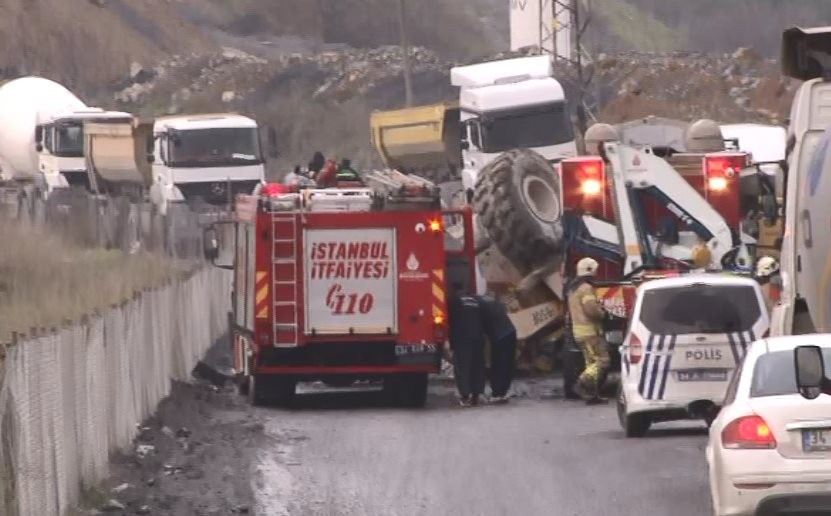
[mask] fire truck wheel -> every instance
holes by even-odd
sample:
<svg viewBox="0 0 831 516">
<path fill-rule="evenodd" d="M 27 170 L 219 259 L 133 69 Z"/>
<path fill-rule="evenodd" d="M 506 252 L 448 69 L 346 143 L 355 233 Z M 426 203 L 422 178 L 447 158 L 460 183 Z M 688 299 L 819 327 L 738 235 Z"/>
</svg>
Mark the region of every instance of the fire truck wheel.
<svg viewBox="0 0 831 516">
<path fill-rule="evenodd" d="M 428 374 L 402 374 L 400 375 L 392 375 L 385 378 L 383 388 L 386 396 L 390 403 L 399 406 L 414 408 L 424 407 L 426 401 L 428 386 Z"/>
<path fill-rule="evenodd" d="M 474 210 L 492 240 L 506 257 L 524 273 L 528 273 L 549 260 L 561 250 L 563 243 L 563 231 L 560 222 L 561 211 L 559 178 L 552 166 L 538 153 L 524 148 L 504 153 L 480 171 L 473 199 Z"/>
<path fill-rule="evenodd" d="M 238 393 L 242 396 L 248 396 L 249 393 L 250 379 L 249 377 L 244 375 L 240 375 L 235 381 Z"/>
<path fill-rule="evenodd" d="M 290 405 L 294 398 L 296 387 L 296 380 L 292 378 L 272 375 L 265 375 L 257 374 L 249 376 L 248 387 L 248 398 L 251 404 L 255 406 L 260 406 L 279 405 L 283 406 Z"/>
</svg>

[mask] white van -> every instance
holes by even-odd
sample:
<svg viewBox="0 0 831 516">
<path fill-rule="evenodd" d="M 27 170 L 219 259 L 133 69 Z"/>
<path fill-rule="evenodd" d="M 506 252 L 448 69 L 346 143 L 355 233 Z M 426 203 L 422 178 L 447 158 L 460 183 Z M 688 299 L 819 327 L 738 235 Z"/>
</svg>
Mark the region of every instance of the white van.
<svg viewBox="0 0 831 516">
<path fill-rule="evenodd" d="M 628 332 L 621 349 L 622 366 L 620 391 L 617 402 L 620 421 L 627 437 L 643 437 L 653 422 L 686 419 L 703 419 L 709 424 L 716 415 L 734 371 L 753 341 L 766 335 L 769 328 L 769 319 L 760 287 L 754 279 L 724 274 L 695 274 L 649 281 L 639 288 Z"/>
</svg>

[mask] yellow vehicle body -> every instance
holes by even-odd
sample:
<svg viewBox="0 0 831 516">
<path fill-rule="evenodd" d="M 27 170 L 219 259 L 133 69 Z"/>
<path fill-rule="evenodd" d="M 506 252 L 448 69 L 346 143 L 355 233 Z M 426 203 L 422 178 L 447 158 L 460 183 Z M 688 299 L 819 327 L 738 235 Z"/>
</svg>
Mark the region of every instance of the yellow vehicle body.
<svg viewBox="0 0 831 516">
<path fill-rule="evenodd" d="M 461 135 L 458 105 L 450 103 L 441 103 L 395 110 L 373 112 L 370 119 L 372 142 L 386 166 L 407 173 L 419 175 L 428 179 L 434 179 L 445 172 L 454 177 L 461 168 Z"/>
</svg>

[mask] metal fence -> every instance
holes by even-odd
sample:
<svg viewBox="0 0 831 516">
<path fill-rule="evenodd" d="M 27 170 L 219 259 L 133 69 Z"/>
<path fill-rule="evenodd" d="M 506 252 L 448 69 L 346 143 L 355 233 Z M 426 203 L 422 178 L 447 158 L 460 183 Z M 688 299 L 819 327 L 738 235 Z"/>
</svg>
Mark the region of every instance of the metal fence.
<svg viewBox="0 0 831 516">
<path fill-rule="evenodd" d="M 87 246 L 122 250 L 130 254 L 140 249 L 163 253 L 174 258 L 197 260 L 202 259 L 203 249 L 202 245 L 203 229 L 208 223 L 224 217 L 226 213 L 220 209 L 209 205 L 194 207 L 184 203 L 170 203 L 166 217 L 161 215 L 150 202 L 136 203 L 126 198 L 108 198 L 90 195 L 86 191 L 69 189 L 52 195 L 47 200 L 29 195 L 25 191 L 17 189 L 0 189 L 0 219 L 13 220 L 22 225 L 37 225 L 53 230 L 74 242 Z"/>
<path fill-rule="evenodd" d="M 63 515 L 78 502 L 82 490 L 96 485 L 107 476 L 109 453 L 129 447 L 138 430 L 138 424 L 151 414 L 162 399 L 170 393 L 171 379 L 184 380 L 209 346 L 227 332 L 230 275 L 225 271 L 209 267 L 159 290 L 147 291 L 121 306 L 53 332 L 19 338 L 5 350 L 5 358 L 0 361 L 0 514 L 11 516 Z"/>
</svg>

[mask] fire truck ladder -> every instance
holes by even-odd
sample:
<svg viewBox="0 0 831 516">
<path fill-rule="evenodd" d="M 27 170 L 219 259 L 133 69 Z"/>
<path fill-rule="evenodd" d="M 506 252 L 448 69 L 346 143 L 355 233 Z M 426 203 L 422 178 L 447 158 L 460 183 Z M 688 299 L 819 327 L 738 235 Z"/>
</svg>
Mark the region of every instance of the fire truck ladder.
<svg viewBox="0 0 831 516">
<path fill-rule="evenodd" d="M 297 215 L 293 213 L 282 213 L 272 215 L 272 267 L 274 312 L 273 323 L 274 338 L 273 342 L 275 347 L 296 347 L 299 343 L 299 335 L 297 293 L 298 251 L 297 247 L 298 229 Z"/>
</svg>

